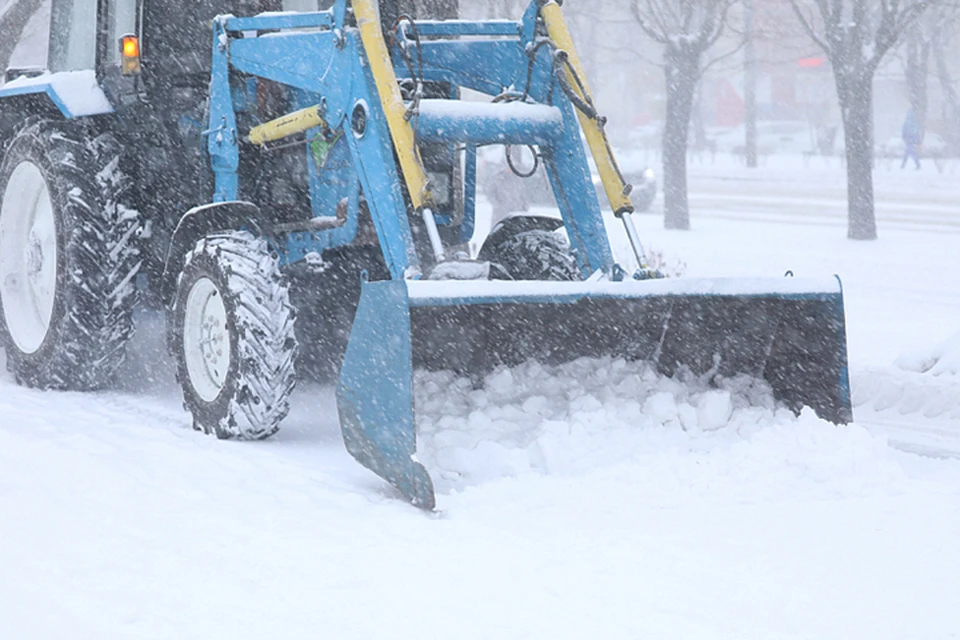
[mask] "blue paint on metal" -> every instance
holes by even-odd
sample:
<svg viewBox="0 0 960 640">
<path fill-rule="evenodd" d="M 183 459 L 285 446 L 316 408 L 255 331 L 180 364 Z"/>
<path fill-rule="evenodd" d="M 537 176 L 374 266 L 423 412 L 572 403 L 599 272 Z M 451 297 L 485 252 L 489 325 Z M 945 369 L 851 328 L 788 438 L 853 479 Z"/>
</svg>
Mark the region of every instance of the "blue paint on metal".
<svg viewBox="0 0 960 640">
<path fill-rule="evenodd" d="M 237 172 L 239 165 L 239 144 L 235 108 L 233 102 L 233 91 L 230 85 L 228 36 L 224 28 L 224 20 L 218 19 L 213 22 L 213 36 L 212 69 L 211 73 L 208 129 L 204 132 L 207 137 L 207 148 L 215 178 L 214 202 L 227 202 L 237 200 L 239 189 Z"/>
<path fill-rule="evenodd" d="M 442 80 L 496 97 L 506 87 L 525 82 L 528 60 L 518 39 L 452 41 L 427 41 L 420 43 L 424 67 L 424 79 L 429 80 Z M 409 71 L 400 57 L 394 57 L 397 77 L 409 77 Z"/>
<path fill-rule="evenodd" d="M 595 187 L 592 180 L 580 135 L 579 124 L 572 104 L 563 100 L 559 104 L 564 118 L 563 137 L 561 143 L 556 146 L 541 149 L 546 171 L 554 192 L 569 238 L 584 277 L 598 270 L 610 274 L 615 264 L 603 220 Z"/>
<path fill-rule="evenodd" d="M 386 119 L 368 66 L 363 63 L 363 49 L 356 30 L 346 30 L 340 43 L 331 32 L 302 32 L 284 33 L 282 37 L 229 39 L 229 64 L 238 70 L 269 79 L 312 95 L 322 97 L 326 118 L 332 129 L 341 132 L 350 153 L 353 174 L 365 193 L 377 195 L 367 200 L 389 270 L 393 278 L 402 280 L 406 274 L 419 272 L 420 268 L 407 215 L 407 208 L 401 187 Z M 355 235 L 355 216 L 349 227 L 332 231 L 299 234 L 288 240 L 284 260 L 295 261 L 312 252 L 318 252 L 348 243 Z M 350 116 L 359 104 L 366 112 L 366 129 L 361 136 L 351 131 Z M 319 198 L 312 201 L 313 214 L 318 217 L 330 216 L 330 199 Z M 256 27 L 258 18 L 250 18 L 247 26 Z M 351 198 L 351 192 L 342 195 Z"/>
<path fill-rule="evenodd" d="M 835 276 L 840 288 L 840 293 L 833 299 L 833 325 L 836 329 L 836 344 L 840 346 L 844 355 L 848 352 L 848 347 L 846 330 L 843 285 L 840 276 Z M 841 399 L 842 405 L 848 408 L 849 412 L 841 422 L 848 423 L 853 421 L 853 407 L 848 358 L 844 357 L 842 370 L 837 385 Z"/>
<path fill-rule="evenodd" d="M 0 87 L 0 100 L 11 97 L 42 94 L 47 96 L 65 118 L 70 119 L 87 116 L 114 113 L 113 107 L 106 103 L 104 109 L 99 109 L 94 112 L 87 112 L 80 114 L 74 114 L 55 86 L 52 80 L 51 82 L 41 82 L 18 86 L 6 86 Z"/>
<path fill-rule="evenodd" d="M 477 178 L 477 146 L 468 144 L 465 149 L 464 192 L 464 212 L 460 235 L 461 243 L 468 243 L 475 232 L 476 212 Z"/>
<path fill-rule="evenodd" d="M 557 143 L 562 135 L 562 129 L 555 120 L 537 120 L 498 114 L 497 112 L 511 114 L 513 105 L 498 105 L 484 113 L 448 111 L 444 112 L 435 112 L 422 110 L 416 121 L 417 140 L 421 142 L 448 142 L 467 143 L 478 146 L 500 144 L 523 145 L 552 145 Z"/>
<path fill-rule="evenodd" d="M 366 113 L 366 125 L 362 134 L 353 130 L 349 123 L 344 124 L 345 134 L 362 188 L 367 197 L 367 202 L 386 262 L 393 279 L 402 280 L 411 273 L 419 273 L 421 270 L 408 218 L 409 212 L 401 186 L 402 182 L 394 159 L 393 148 L 386 116 L 380 102 L 370 67 L 364 63 L 361 55 L 362 45 L 357 32 L 346 32 L 344 49 L 352 52 L 351 59 L 353 99 L 349 113 L 362 108 Z"/>
<path fill-rule="evenodd" d="M 331 32 L 286 32 L 275 37 L 244 38 L 230 39 L 229 44 L 230 65 L 240 71 L 268 79 L 287 86 L 322 95 L 328 104 L 328 119 L 334 121 L 338 112 L 334 106 L 342 106 L 348 97 L 353 83 L 351 57 L 358 55 L 356 48 L 340 47 Z"/>
<path fill-rule="evenodd" d="M 333 26 L 339 40 L 345 26 L 347 13 L 347 0 L 336 0 L 330 10 L 332 12 L 334 25 Z"/>
<path fill-rule="evenodd" d="M 272 31 L 309 28 L 321 28 L 332 29 L 334 22 L 333 14 L 329 11 L 316 12 L 269 14 L 253 17 L 232 17 L 225 21 L 225 30 L 232 32 L 257 31 Z"/>
<path fill-rule="evenodd" d="M 521 37 L 524 47 L 532 46 L 536 40 L 540 1 L 534 0 L 529 4 L 522 17 L 521 22 Z"/>
<path fill-rule="evenodd" d="M 236 125 L 234 116 L 239 100 L 228 101 L 228 66 L 257 77 L 266 78 L 324 101 L 326 117 L 332 128 L 344 132 L 353 167 L 343 173 L 353 173 L 365 192 L 378 194 L 368 202 L 392 277 L 400 279 L 420 271 L 385 118 L 367 68 L 360 62 L 364 55 L 355 29 L 337 33 L 339 2 L 330 11 L 297 18 L 296 24 L 320 26 L 318 31 L 285 31 L 256 38 L 233 38 L 235 31 L 262 31 L 282 27 L 277 16 L 222 19 L 215 24 L 214 63 L 209 149 L 217 181 L 217 200 L 236 198 Z M 592 231 L 603 226 L 571 108 L 565 109 L 563 130 L 549 123 L 513 122 L 496 118 L 478 119 L 468 122 L 453 115 L 436 117 L 427 113 L 417 121 L 419 141 L 458 139 L 462 142 L 536 143 L 549 150 L 570 143 L 578 160 L 583 160 L 582 171 L 565 169 L 561 182 L 571 176 L 584 178 L 568 185 L 561 207 L 585 273 L 613 265 L 605 236 L 598 236 Z M 421 42 L 426 79 L 433 74 L 451 82 L 451 93 L 462 87 L 498 93 L 506 86 L 527 88 L 528 57 L 524 51 L 516 23 L 498 23 L 487 26 L 468 22 L 451 22 L 427 27 L 445 35 L 460 36 L 482 31 L 496 34 L 503 39 Z M 287 239 L 283 262 L 294 262 L 308 254 L 347 244 L 355 235 L 356 207 L 351 207 L 347 225 L 333 230 L 294 234 Z M 321 168 L 311 164 L 311 198 L 314 216 L 329 217 L 342 197 L 351 198 L 351 191 L 324 189 L 344 178 L 325 180 L 320 174 Z M 531 79 L 531 95 L 549 95 L 552 60 L 546 47 L 539 49 Z M 361 138 L 349 133 L 349 113 L 360 102 L 366 105 L 370 127 Z M 398 58 L 396 65 L 400 78 L 410 73 Z M 580 204 L 594 194 L 594 211 Z M 451 219 L 439 216 L 441 225 Z M 577 220 L 585 215 L 596 220 Z M 334 31 L 323 30 L 329 23 Z"/>
<path fill-rule="evenodd" d="M 432 510 L 435 505 L 432 482 L 425 468 L 416 459 L 416 432 L 413 401 L 413 375 L 410 315 L 405 283 L 394 281 L 365 283 L 337 388 L 338 410 L 343 438 L 347 449 L 356 460 L 395 486 L 418 507 Z"/>
<path fill-rule="evenodd" d="M 518 37 L 520 33 L 520 22 L 505 20 L 496 20 L 479 22 L 475 21 L 468 21 L 451 20 L 447 21 L 420 21 L 416 22 L 418 34 L 422 37 L 462 37 L 466 36 L 483 37 Z"/>
<path fill-rule="evenodd" d="M 565 100 L 561 90 L 556 84 L 554 69 L 554 49 L 550 43 L 539 39 L 532 45 L 523 45 L 526 47 L 530 47 L 525 55 L 529 57 L 531 50 L 535 61 L 533 67 L 529 71 L 529 82 L 526 70 L 514 89 L 521 92 L 526 92 L 529 98 L 539 103 L 548 104 L 558 104 L 556 100 Z"/>
</svg>

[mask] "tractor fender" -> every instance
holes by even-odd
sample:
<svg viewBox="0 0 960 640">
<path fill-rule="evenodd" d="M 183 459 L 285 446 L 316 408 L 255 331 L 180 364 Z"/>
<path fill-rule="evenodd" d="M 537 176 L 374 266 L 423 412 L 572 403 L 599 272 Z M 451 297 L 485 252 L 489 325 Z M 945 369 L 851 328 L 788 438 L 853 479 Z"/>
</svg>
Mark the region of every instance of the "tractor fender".
<svg viewBox="0 0 960 640">
<path fill-rule="evenodd" d="M 232 201 L 215 203 L 199 206 L 190 210 L 182 217 L 175 230 L 166 256 L 163 274 L 160 285 L 161 300 L 168 306 L 172 304 L 176 293 L 177 281 L 186 255 L 200 239 L 214 232 L 240 230 L 247 228 L 259 233 L 260 208 L 253 203 L 242 201 Z"/>
<path fill-rule="evenodd" d="M 63 72 L 54 74 L 44 73 L 37 74 L 34 70 L 10 70 L 7 74 L 8 79 L 18 73 L 22 74 L 0 86 L 0 148 L 4 148 L 19 129 L 32 119 L 71 119 L 109 114 L 115 111 L 100 88 L 92 71 Z"/>
<path fill-rule="evenodd" d="M 548 216 L 519 213 L 510 216 L 497 223 L 486 238 L 480 252 L 481 256 L 488 248 L 497 246 L 509 238 L 519 233 L 535 230 L 555 231 L 561 228 L 564 224 L 561 219 Z"/>
<path fill-rule="evenodd" d="M 23 98 L 28 96 L 46 105 L 55 107 L 63 117 L 69 119 L 114 113 L 113 107 L 98 82 L 94 71 L 90 70 L 45 73 L 31 77 L 24 75 L 4 84 L 0 89 L 0 100 L 5 101 L 18 98 L 17 102 L 22 102 Z"/>
</svg>

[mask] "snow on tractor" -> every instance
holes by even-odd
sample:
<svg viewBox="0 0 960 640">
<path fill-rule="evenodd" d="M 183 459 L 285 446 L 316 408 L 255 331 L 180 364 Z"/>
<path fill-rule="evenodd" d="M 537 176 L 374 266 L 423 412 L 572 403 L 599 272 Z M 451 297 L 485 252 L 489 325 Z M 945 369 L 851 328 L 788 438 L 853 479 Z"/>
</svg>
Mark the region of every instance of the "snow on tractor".
<svg viewBox="0 0 960 640">
<path fill-rule="evenodd" d="M 766 279 L 663 279 L 648 267 L 631 215 L 630 187 L 621 177 L 558 2 L 533 0 L 518 21 L 431 20 L 400 14 L 394 1 L 336 0 L 328 10 L 290 11 L 278 0 L 53 0 L 47 72 L 9 70 L 0 94 L 0 132 L 5 150 L 0 175 L 0 332 L 8 366 L 19 383 L 43 389 L 97 389 L 109 384 L 123 360 L 138 302 L 163 308 L 183 395 L 197 428 L 224 438 L 262 439 L 278 431 L 298 376 L 326 368 L 337 375 L 337 403 L 348 452 L 423 509 L 435 506 L 431 477 L 416 458 L 414 370 L 450 370 L 477 380 L 495 368 L 533 360 L 556 364 L 583 357 L 651 360 L 666 376 L 683 372 L 712 378 L 746 375 L 765 380 L 779 400 L 798 412 L 805 405 L 838 424 L 851 418 L 842 294 L 838 280 Z M 475 227 L 477 150 L 486 144 L 533 147 L 546 172 L 562 218 L 514 216 L 500 222 L 473 256 L 467 247 Z M 613 256 L 587 157 L 588 151 L 614 215 L 623 225 L 640 269 L 627 274 Z M 487 101 L 460 99 L 465 88 Z"/>
</svg>

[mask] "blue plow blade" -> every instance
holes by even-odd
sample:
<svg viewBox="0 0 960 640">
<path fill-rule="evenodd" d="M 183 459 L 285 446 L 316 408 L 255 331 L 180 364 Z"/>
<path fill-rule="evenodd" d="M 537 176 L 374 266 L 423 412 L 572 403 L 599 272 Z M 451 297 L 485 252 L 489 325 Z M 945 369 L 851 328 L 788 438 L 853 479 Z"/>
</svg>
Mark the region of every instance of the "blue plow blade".
<svg viewBox="0 0 960 640">
<path fill-rule="evenodd" d="M 852 420 L 843 298 L 839 279 L 687 279 L 621 282 L 388 281 L 364 283 L 337 389 L 339 416 L 346 448 L 359 462 L 392 484 L 418 508 L 435 509 L 434 487 L 428 472 L 416 459 L 416 423 L 413 383 L 414 370 L 449 370 L 478 382 L 497 366 L 515 366 L 532 359 L 553 366 L 584 357 L 651 361 L 667 377 L 685 372 L 713 378 L 746 375 L 767 381 L 776 399 L 796 412 L 809 405 L 822 418 L 841 425 Z"/>
</svg>

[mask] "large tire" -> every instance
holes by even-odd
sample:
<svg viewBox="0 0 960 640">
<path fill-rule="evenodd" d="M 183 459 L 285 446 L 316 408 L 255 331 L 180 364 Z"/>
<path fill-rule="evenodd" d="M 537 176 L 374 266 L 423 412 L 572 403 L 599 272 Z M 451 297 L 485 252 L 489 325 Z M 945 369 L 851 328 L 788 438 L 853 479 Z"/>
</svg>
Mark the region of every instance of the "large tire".
<svg viewBox="0 0 960 640">
<path fill-rule="evenodd" d="M 91 390 L 108 385 L 125 357 L 125 347 L 133 332 L 133 312 L 137 298 L 135 279 L 141 265 L 138 235 L 141 225 L 139 213 L 123 204 L 129 199 L 130 179 L 121 172 L 120 146 L 113 134 L 96 131 L 91 125 L 37 120 L 23 127 L 8 146 L 0 170 L 0 308 L 0 341 L 6 350 L 8 366 L 19 383 L 36 388 Z"/>
<path fill-rule="evenodd" d="M 297 347 L 294 331 L 295 312 L 290 303 L 287 285 L 279 270 L 277 258 L 271 254 L 265 240 L 242 230 L 215 234 L 200 240 L 185 259 L 172 312 L 172 345 L 185 406 L 193 415 L 195 428 L 223 439 L 262 439 L 275 434 L 289 409 L 289 397 L 295 385 L 295 362 Z"/>
<path fill-rule="evenodd" d="M 493 266 L 491 277 L 501 279 L 545 281 L 574 281 L 582 279 L 575 258 L 571 253 L 568 240 L 560 232 L 529 228 L 499 239 L 491 245 L 485 245 L 478 258 L 490 262 Z"/>
</svg>

